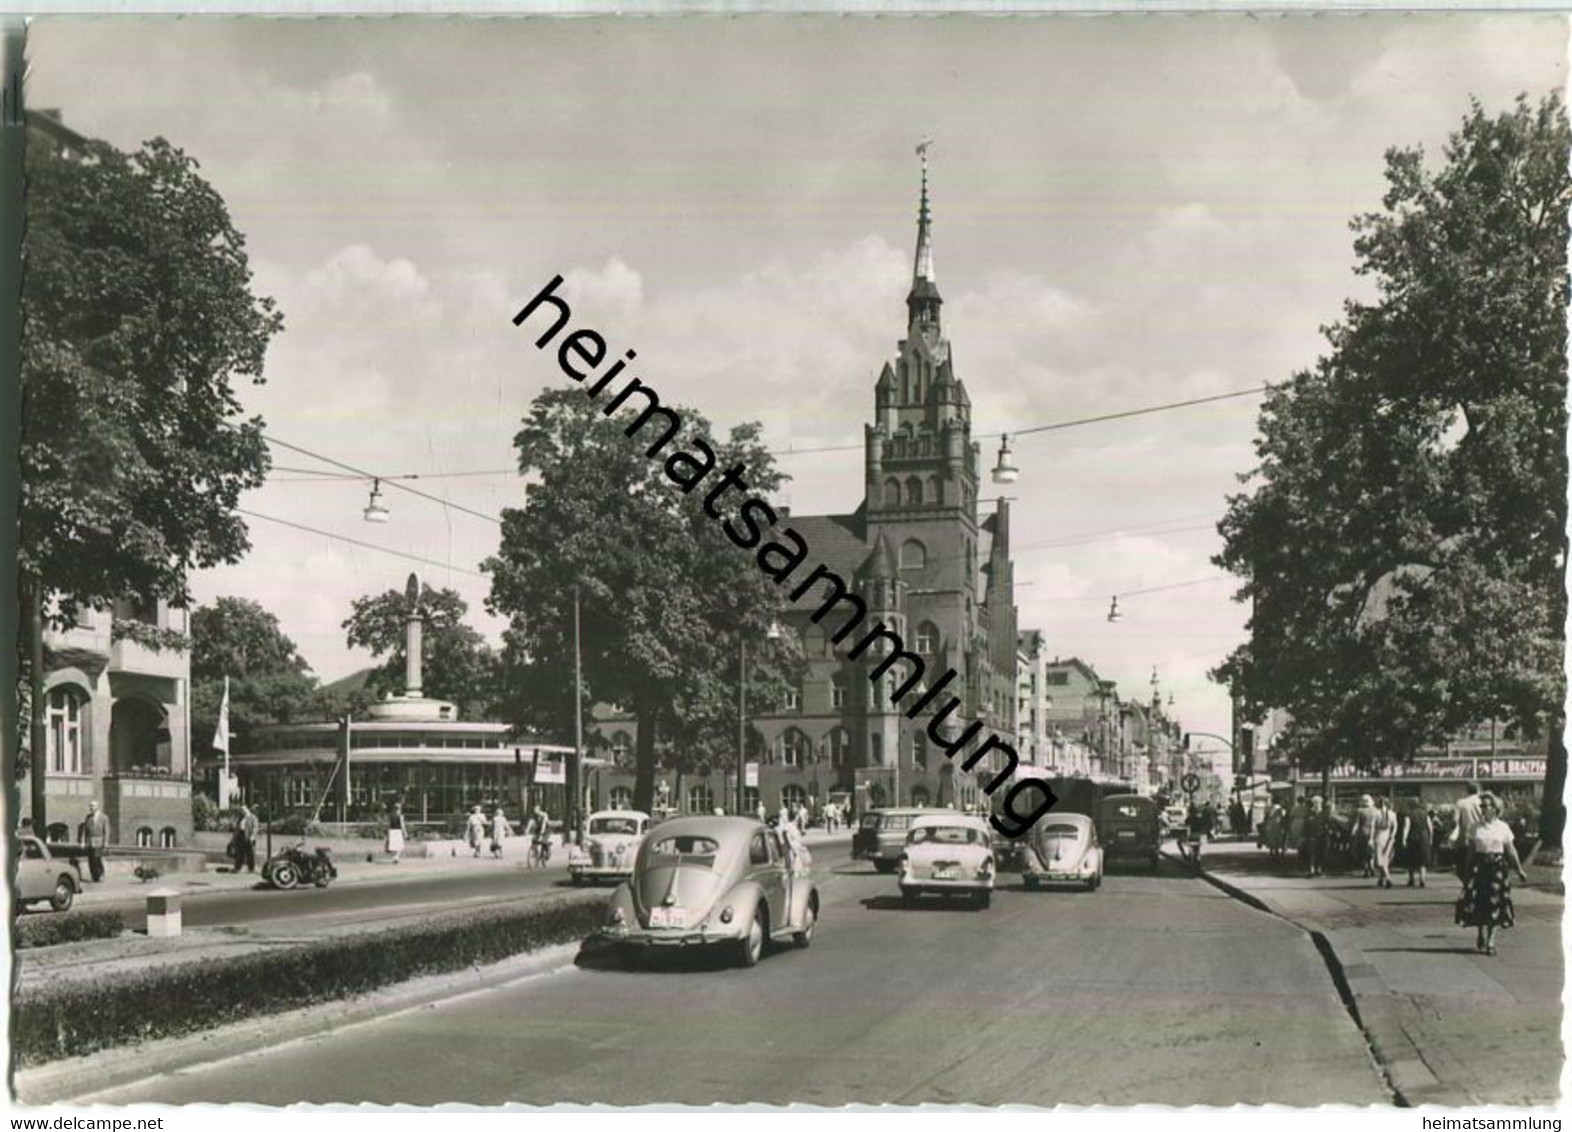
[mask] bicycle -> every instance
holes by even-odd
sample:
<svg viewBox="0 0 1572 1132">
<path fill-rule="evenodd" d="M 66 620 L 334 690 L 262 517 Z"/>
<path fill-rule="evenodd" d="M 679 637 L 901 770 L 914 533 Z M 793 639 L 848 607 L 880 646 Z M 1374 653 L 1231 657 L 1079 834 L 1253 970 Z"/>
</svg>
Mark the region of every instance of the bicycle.
<svg viewBox="0 0 1572 1132">
<path fill-rule="evenodd" d="M 531 861 L 533 866 L 543 868 L 548 866 L 552 853 L 552 847 L 548 838 L 536 838 L 533 842 L 531 848 Z"/>
</svg>

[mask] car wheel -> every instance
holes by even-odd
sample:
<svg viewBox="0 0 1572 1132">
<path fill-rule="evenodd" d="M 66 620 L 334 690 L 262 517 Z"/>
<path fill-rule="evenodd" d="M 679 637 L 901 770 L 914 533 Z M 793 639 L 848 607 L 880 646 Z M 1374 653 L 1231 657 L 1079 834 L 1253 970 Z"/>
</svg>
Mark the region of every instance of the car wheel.
<svg viewBox="0 0 1572 1132">
<path fill-rule="evenodd" d="M 817 919 L 817 907 L 814 903 L 810 902 L 805 912 L 804 928 L 793 935 L 793 940 L 796 947 L 803 950 L 810 946 Z"/>
<path fill-rule="evenodd" d="M 294 888 L 298 884 L 299 878 L 295 865 L 285 862 L 277 865 L 272 869 L 270 879 L 272 884 L 279 889 L 286 890 Z"/>
<path fill-rule="evenodd" d="M 765 914 L 763 909 L 757 910 L 746 935 L 739 943 L 738 948 L 739 965 L 745 968 L 755 967 L 762 957 L 767 936 Z"/>
<path fill-rule="evenodd" d="M 873 863 L 878 872 L 887 874 L 895 871 L 895 862 L 875 859 Z"/>
<path fill-rule="evenodd" d="M 1025 888 L 1029 891 L 1038 891 L 1040 886 L 1038 878 L 1034 876 L 1027 876 L 1023 878 Z"/>
<path fill-rule="evenodd" d="M 985 890 L 976 895 L 973 900 L 974 908 L 978 910 L 987 910 L 991 905 L 991 891 Z"/>
<path fill-rule="evenodd" d="M 909 908 L 917 905 L 920 898 L 920 894 L 919 890 L 903 888 L 901 891 L 901 899 L 904 906 Z"/>
<path fill-rule="evenodd" d="M 55 911 L 64 912 L 70 909 L 74 901 L 75 889 L 69 877 L 61 876 L 57 880 L 53 893 L 50 898 L 50 905 Z"/>
</svg>

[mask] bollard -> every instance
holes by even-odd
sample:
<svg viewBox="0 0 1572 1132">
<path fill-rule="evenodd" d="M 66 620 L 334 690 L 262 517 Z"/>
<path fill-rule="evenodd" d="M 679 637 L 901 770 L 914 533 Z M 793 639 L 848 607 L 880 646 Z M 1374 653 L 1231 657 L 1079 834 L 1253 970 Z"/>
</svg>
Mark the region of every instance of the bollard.
<svg viewBox="0 0 1572 1132">
<path fill-rule="evenodd" d="M 176 890 L 161 890 L 147 895 L 146 931 L 148 938 L 166 938 L 180 936 L 182 928 L 181 896 Z"/>
</svg>

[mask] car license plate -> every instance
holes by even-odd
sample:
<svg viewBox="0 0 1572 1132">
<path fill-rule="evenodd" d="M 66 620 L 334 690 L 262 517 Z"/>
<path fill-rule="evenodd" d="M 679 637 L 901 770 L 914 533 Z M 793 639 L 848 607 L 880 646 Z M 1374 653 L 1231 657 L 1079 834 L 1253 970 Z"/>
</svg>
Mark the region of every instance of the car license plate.
<svg viewBox="0 0 1572 1132">
<path fill-rule="evenodd" d="M 939 867 L 934 869 L 933 874 L 934 879 L 939 880 L 949 880 L 956 879 L 959 871 L 954 867 Z"/>
<path fill-rule="evenodd" d="M 651 910 L 650 919 L 651 928 L 674 927 L 681 927 L 685 925 L 686 915 L 685 909 L 680 907 L 658 907 Z"/>
<path fill-rule="evenodd" d="M 1117 835 L 1120 840 L 1134 840 L 1136 837 L 1136 831 L 1132 830 L 1120 830 Z"/>
</svg>

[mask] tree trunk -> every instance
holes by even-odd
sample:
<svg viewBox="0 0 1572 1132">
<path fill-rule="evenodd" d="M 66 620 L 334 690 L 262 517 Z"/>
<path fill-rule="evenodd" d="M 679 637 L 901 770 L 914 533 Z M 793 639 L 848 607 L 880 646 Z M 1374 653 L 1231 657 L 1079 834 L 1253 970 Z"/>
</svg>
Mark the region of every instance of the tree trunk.
<svg viewBox="0 0 1572 1132">
<path fill-rule="evenodd" d="M 637 712 L 636 759 L 634 794 L 634 808 L 647 813 L 653 812 L 656 763 L 657 714 L 652 711 Z"/>
<path fill-rule="evenodd" d="M 27 587 L 27 604 L 29 645 L 29 713 L 30 740 L 29 763 L 30 811 L 35 835 L 42 839 L 47 838 L 47 753 L 46 708 L 43 699 L 43 664 L 44 590 L 40 579 L 34 575 Z"/>
<path fill-rule="evenodd" d="M 1539 829 L 1540 842 L 1543 847 L 1561 848 L 1566 815 L 1563 799 L 1567 768 L 1567 752 L 1564 733 L 1565 719 L 1558 715 L 1550 720 L 1549 747 Z"/>
</svg>

